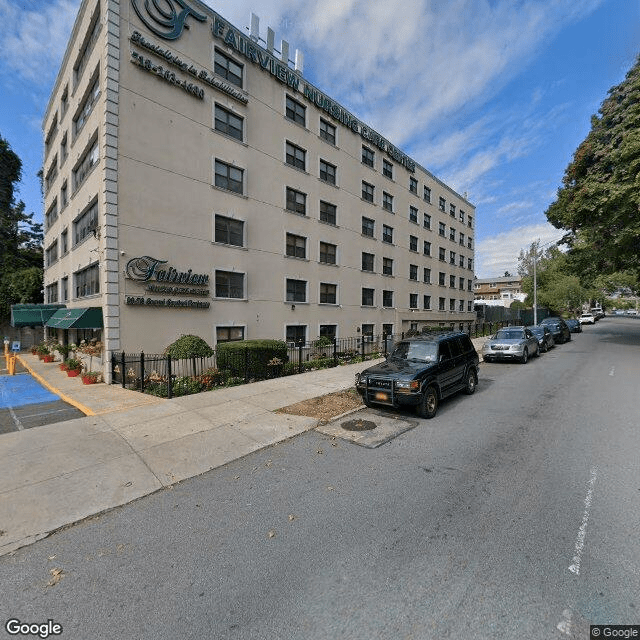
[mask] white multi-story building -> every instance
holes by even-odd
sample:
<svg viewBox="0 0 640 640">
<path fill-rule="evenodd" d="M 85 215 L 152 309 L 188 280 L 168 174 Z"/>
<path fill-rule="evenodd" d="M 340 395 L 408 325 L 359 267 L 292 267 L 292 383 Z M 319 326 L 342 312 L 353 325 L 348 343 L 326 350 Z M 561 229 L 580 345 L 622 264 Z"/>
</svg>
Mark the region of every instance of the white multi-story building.
<svg viewBox="0 0 640 640">
<path fill-rule="evenodd" d="M 288 45 L 276 54 L 271 29 L 263 46 L 197 0 L 162 2 L 166 16 L 152 14 L 157 5 L 139 0 L 83 0 L 44 118 L 45 238 L 45 301 L 65 304 L 72 311 L 49 327 L 70 330 L 71 341 L 100 334 L 107 353 L 123 350 L 158 352 L 184 333 L 198 334 L 210 343 L 245 338 L 313 339 L 322 335 L 341 337 L 404 331 L 429 325 L 464 326 L 473 321 L 474 206 L 304 78 L 288 59 Z"/>
</svg>

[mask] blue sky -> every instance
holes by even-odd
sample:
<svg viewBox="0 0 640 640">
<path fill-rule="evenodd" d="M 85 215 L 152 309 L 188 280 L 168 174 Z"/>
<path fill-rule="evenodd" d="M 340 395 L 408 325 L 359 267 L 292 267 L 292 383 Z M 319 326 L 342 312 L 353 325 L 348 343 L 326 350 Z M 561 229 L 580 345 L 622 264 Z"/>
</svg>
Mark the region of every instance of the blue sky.
<svg viewBox="0 0 640 640">
<path fill-rule="evenodd" d="M 216 3 L 207 3 L 240 29 L 249 24 L 250 10 L 260 15 L 262 36 L 270 25 L 280 37 L 304 52 L 306 77 L 460 193 L 465 193 L 476 206 L 476 276 L 490 277 L 516 270 L 519 251 L 538 238 L 544 244 L 562 235 L 546 223 L 544 211 L 553 200 L 573 151 L 589 132 L 591 116 L 596 113 L 609 88 L 622 81 L 640 52 L 640 3 L 636 0 L 404 0 L 400 3 L 387 0 L 222 0 Z M 42 160 L 41 120 L 80 0 L 0 0 L 0 133 L 23 160 L 23 178 L 18 195 L 41 220 L 42 206 L 37 175 Z"/>
</svg>

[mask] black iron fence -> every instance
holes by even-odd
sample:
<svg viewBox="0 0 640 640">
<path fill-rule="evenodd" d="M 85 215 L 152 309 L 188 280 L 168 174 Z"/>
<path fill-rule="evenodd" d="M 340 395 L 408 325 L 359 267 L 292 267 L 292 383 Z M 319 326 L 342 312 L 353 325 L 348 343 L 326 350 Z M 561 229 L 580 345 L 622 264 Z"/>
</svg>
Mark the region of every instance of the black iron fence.
<svg viewBox="0 0 640 640">
<path fill-rule="evenodd" d="M 113 353 L 111 359 L 111 382 L 126 388 L 167 398 L 201 392 L 224 386 L 230 386 L 374 359 L 385 356 L 397 341 L 407 336 L 432 331 L 463 330 L 473 337 L 489 336 L 500 328 L 514 323 L 507 320 L 496 322 L 440 326 L 398 334 L 367 335 L 341 339 L 321 338 L 314 341 L 303 341 L 287 344 L 286 353 L 280 351 L 276 355 L 273 348 L 261 348 L 249 347 L 231 352 L 215 352 L 210 358 L 197 357 L 178 359 L 166 355 L 138 353 Z"/>
</svg>

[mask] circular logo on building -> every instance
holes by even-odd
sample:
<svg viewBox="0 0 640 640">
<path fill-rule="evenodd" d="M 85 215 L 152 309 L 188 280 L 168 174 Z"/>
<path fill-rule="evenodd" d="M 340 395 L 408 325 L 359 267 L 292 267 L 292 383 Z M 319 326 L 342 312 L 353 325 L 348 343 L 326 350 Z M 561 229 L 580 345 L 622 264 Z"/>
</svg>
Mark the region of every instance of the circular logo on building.
<svg viewBox="0 0 640 640">
<path fill-rule="evenodd" d="M 161 38 L 168 40 L 174 40 L 179 38 L 184 28 L 190 28 L 186 21 L 190 15 L 200 22 L 206 21 L 206 16 L 198 13 L 183 0 L 131 0 L 133 8 L 140 19 L 148 29 Z"/>
<path fill-rule="evenodd" d="M 140 281 L 147 281 L 151 279 L 159 265 L 166 264 L 167 260 L 159 260 L 149 256 L 143 256 L 141 257 L 133 258 L 128 261 L 125 268 L 125 273 L 130 279 Z"/>
</svg>

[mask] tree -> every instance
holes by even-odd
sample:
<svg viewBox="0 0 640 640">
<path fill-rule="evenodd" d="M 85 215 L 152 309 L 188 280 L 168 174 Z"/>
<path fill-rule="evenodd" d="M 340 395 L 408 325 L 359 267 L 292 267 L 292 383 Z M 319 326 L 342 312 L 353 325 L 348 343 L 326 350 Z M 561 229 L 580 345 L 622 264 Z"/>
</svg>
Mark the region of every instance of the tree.
<svg viewBox="0 0 640 640">
<path fill-rule="evenodd" d="M 640 275 L 640 145 L 640 56 L 622 83 L 612 88 L 591 123 L 591 131 L 575 151 L 572 162 L 567 167 L 556 199 L 546 211 L 547 218 L 555 227 L 568 231 L 563 241 L 569 246 L 574 268 L 581 277 L 593 280 L 598 275 L 628 270 Z"/>
<path fill-rule="evenodd" d="M 15 200 L 16 185 L 20 182 L 22 173 L 22 162 L 6 140 L 0 134 L 0 317 L 8 317 L 10 310 L 10 305 L 19 302 L 42 302 L 42 297 L 43 269 L 42 271 L 43 255 L 42 246 L 43 236 L 42 225 L 33 221 L 34 213 L 26 214 L 24 202 Z"/>
</svg>

